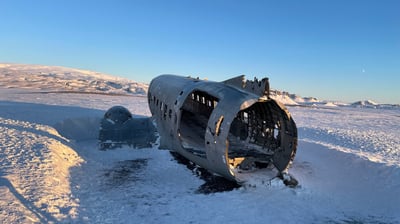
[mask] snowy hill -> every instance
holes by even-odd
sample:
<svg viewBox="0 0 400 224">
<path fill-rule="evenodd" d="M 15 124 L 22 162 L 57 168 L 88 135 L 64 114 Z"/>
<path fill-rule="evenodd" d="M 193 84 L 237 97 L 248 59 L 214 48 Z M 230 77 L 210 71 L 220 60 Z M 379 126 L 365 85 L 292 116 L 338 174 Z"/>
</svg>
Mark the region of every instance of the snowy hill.
<svg viewBox="0 0 400 224">
<path fill-rule="evenodd" d="M 360 108 L 365 108 L 382 109 L 400 109 L 400 105 L 394 104 L 379 104 L 371 100 L 361 100 L 363 101 L 358 101 L 351 104 L 350 105 L 350 106 Z"/>
<path fill-rule="evenodd" d="M 157 146 L 141 149 L 123 148 L 105 151 L 99 150 L 98 141 L 99 120 L 110 107 L 117 105 L 126 106 L 134 115 L 150 116 L 146 96 L 129 94 L 121 88 L 104 91 L 82 84 L 96 80 L 110 81 L 118 83 L 118 79 L 84 71 L 75 71 L 45 66 L 46 72 L 26 67 L 26 73 L 38 79 L 45 77 L 41 82 L 34 82 L 20 73 L 2 65 L 0 95 L 0 223 L 226 223 L 400 223 L 399 205 L 400 201 L 400 137 L 400 110 L 367 110 L 355 107 L 288 107 L 298 127 L 299 141 L 297 153 L 290 171 L 299 181 L 300 187 L 288 188 L 278 178 L 257 179 L 240 187 L 225 189 L 216 188 L 214 183 L 199 177 L 200 169 L 189 170 L 186 165 L 179 163 L 167 150 L 159 150 Z M 70 90 L 57 79 L 80 83 Z M 58 88 L 65 88 L 65 92 L 54 92 L 53 83 Z M 108 94 L 115 91 L 124 95 Z M 58 77 L 53 82 L 51 77 Z"/>
<path fill-rule="evenodd" d="M 358 101 L 351 104 L 352 106 L 359 107 L 367 107 L 376 108 L 379 104 L 371 100 L 365 100 L 363 101 Z"/>
<path fill-rule="evenodd" d="M 12 88 L 29 89 L 35 91 L 79 92 L 106 94 L 145 95 L 148 87 L 146 84 L 142 84 L 125 79 L 90 71 L 54 66 L 31 65 L 17 64 L 0 64 L 0 87 L 7 88 Z"/>
<path fill-rule="evenodd" d="M 280 102 L 281 103 L 285 105 L 296 105 L 299 103 L 292 98 L 291 98 L 287 92 L 283 92 L 278 90 L 271 90 L 270 93 L 270 97 L 275 100 Z"/>
<path fill-rule="evenodd" d="M 400 104 L 383 104 L 377 103 L 371 100 L 361 100 L 353 103 L 349 103 L 337 101 L 325 100 L 320 100 L 314 97 L 304 97 L 284 91 L 276 90 L 271 88 L 270 97 L 286 105 L 292 106 L 297 105 L 303 106 L 322 107 L 324 108 L 329 107 L 352 107 L 363 108 L 386 109 L 391 109 L 400 110 Z"/>
<path fill-rule="evenodd" d="M 302 97 L 298 95 L 289 93 L 289 92 L 272 89 L 270 92 L 270 97 L 286 105 L 316 105 L 324 103 L 324 101 L 321 101 L 314 97 Z"/>
</svg>

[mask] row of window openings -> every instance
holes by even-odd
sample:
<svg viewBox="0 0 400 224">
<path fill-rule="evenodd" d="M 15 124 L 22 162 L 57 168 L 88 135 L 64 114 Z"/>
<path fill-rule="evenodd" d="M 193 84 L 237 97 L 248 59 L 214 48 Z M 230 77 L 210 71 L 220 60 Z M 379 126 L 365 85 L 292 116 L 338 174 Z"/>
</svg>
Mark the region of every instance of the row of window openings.
<svg viewBox="0 0 400 224">
<path fill-rule="evenodd" d="M 191 96 L 192 100 L 203 104 L 209 107 L 215 108 L 217 106 L 218 102 L 219 101 L 214 100 L 210 100 L 205 97 L 198 94 L 192 93 Z M 154 96 L 153 97 L 153 102 L 155 102 L 156 106 L 159 106 L 159 109 L 164 112 L 163 116 L 166 120 L 167 112 L 168 111 L 168 117 L 171 118 L 172 116 L 172 110 L 170 109 L 168 110 L 168 106 L 164 103 L 160 101 L 159 100 L 159 99 Z M 175 101 L 175 106 L 177 103 L 177 101 Z"/>
<path fill-rule="evenodd" d="M 217 106 L 218 102 L 219 101 L 207 99 L 205 96 L 202 96 L 198 94 L 192 93 L 191 96 L 192 100 L 195 101 L 196 101 L 205 105 L 209 107 L 215 108 Z"/>
<path fill-rule="evenodd" d="M 172 109 L 169 109 L 168 111 L 168 105 L 164 103 L 154 96 L 153 97 L 153 103 L 155 103 L 158 108 L 159 108 L 162 113 L 163 111 L 163 116 L 164 120 L 166 119 L 167 115 L 167 110 L 168 112 L 168 116 L 171 120 L 172 116 Z M 175 123 L 176 121 L 176 116 L 175 118 Z"/>
</svg>

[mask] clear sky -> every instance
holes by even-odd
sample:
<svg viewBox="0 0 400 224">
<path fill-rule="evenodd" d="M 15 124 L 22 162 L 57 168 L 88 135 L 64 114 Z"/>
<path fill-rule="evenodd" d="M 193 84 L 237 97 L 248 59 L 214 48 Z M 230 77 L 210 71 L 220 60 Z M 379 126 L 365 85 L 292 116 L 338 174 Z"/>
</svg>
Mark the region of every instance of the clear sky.
<svg viewBox="0 0 400 224">
<path fill-rule="evenodd" d="M 322 99 L 350 102 L 369 99 L 382 103 L 400 103 L 400 0 L 357 1 L 347 0 L 289 1 L 223 0 L 163 0 L 159 1 L 111 0 L 0 0 L 0 62 L 55 65 L 92 70 L 147 83 L 157 75 L 166 73 L 199 77 L 219 81 L 244 74 L 249 78 L 269 76 L 272 88 L 283 90 L 303 96 L 312 96 Z"/>
</svg>

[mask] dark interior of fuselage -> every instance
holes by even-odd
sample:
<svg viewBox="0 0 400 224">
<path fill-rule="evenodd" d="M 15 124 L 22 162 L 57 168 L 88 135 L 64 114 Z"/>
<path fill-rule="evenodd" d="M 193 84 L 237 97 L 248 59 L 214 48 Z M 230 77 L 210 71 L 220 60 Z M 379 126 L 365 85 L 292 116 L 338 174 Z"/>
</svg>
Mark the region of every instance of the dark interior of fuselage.
<svg viewBox="0 0 400 224">
<path fill-rule="evenodd" d="M 271 161 L 275 150 L 280 147 L 281 141 L 281 124 L 279 116 L 281 113 L 267 101 L 265 102 L 258 102 L 247 108 L 238 112 L 231 125 L 228 137 L 229 146 L 228 151 L 228 157 L 230 162 L 233 167 L 239 166 L 244 169 L 251 169 L 249 166 L 260 165 L 268 165 Z"/>
<path fill-rule="evenodd" d="M 184 104 L 181 108 L 181 116 L 179 129 L 179 133 L 182 146 L 185 150 L 202 157 L 206 157 L 205 150 L 204 152 L 205 146 L 204 144 L 205 140 L 205 134 L 207 126 L 208 121 L 213 110 L 218 103 L 218 99 L 204 92 L 200 91 L 193 91 L 185 100 Z"/>
</svg>

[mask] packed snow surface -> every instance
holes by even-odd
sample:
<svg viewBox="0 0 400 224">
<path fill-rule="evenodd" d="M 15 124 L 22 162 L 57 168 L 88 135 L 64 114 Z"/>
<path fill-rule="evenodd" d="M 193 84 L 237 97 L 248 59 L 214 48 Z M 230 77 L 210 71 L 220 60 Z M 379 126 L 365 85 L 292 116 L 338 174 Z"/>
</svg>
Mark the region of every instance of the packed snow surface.
<svg viewBox="0 0 400 224">
<path fill-rule="evenodd" d="M 0 93 L 0 223 L 400 223 L 400 139 L 400 111 L 395 109 L 382 109 L 318 106 L 294 106 L 288 107 L 298 127 L 299 143 L 296 157 L 289 172 L 301 183 L 296 189 L 287 187 L 278 179 L 256 180 L 239 188 L 206 194 L 199 190 L 207 183 L 184 165 L 179 163 L 167 150 L 158 150 L 157 145 L 151 148 L 135 149 L 127 147 L 104 151 L 99 150 L 97 138 L 100 119 L 109 108 L 116 105 L 124 106 L 137 116 L 150 116 L 146 98 L 141 93 L 128 95 L 93 94 L 86 90 L 71 92 L 55 92 L 53 88 L 45 92 L 38 92 L 24 86 L 13 85 L 12 89 L 4 81 Z"/>
</svg>

